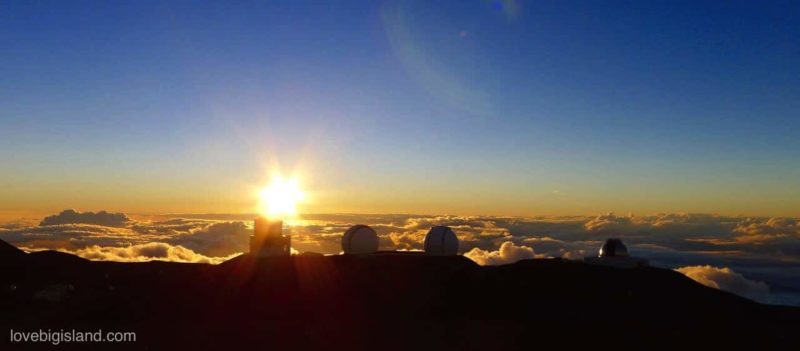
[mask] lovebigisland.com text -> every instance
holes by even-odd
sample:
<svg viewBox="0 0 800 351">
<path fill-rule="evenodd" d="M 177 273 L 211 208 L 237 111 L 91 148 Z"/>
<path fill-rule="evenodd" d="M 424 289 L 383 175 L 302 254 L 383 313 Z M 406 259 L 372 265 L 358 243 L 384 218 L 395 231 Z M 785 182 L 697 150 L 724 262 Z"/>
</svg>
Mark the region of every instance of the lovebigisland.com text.
<svg viewBox="0 0 800 351">
<path fill-rule="evenodd" d="M 100 329 L 92 331 L 86 331 L 71 329 L 60 329 L 56 330 L 48 329 L 43 329 L 27 331 L 21 331 L 10 329 L 9 335 L 11 343 L 48 343 L 54 345 L 58 345 L 64 343 L 131 343 L 136 342 L 136 333 L 128 331 L 104 331 Z"/>
</svg>

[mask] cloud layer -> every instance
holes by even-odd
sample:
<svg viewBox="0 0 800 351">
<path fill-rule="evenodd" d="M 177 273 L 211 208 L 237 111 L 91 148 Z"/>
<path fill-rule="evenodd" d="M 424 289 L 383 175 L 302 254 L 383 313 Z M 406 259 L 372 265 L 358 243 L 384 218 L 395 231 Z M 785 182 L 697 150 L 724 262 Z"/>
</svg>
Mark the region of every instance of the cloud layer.
<svg viewBox="0 0 800 351">
<path fill-rule="evenodd" d="M 704 285 L 754 299 L 759 299 L 770 292 L 767 284 L 763 282 L 751 280 L 736 272 L 727 267 L 714 267 L 707 265 L 702 266 L 688 266 L 675 269 L 675 270 Z"/>
<path fill-rule="evenodd" d="M 123 247 L 103 247 L 95 245 L 71 252 L 77 255 L 88 259 L 95 260 L 129 262 L 137 262 L 157 260 L 180 262 L 205 263 L 210 263 L 215 264 L 223 262 L 228 259 L 233 258 L 236 254 L 225 257 L 210 257 L 199 254 L 191 250 L 179 245 L 175 246 L 165 243 L 155 243 L 140 244 Z"/>
<path fill-rule="evenodd" d="M 358 223 L 369 225 L 378 232 L 381 250 L 420 250 L 429 227 L 436 225 L 451 226 L 459 237 L 461 252 L 481 264 L 501 264 L 532 257 L 560 257 L 579 260 L 586 256 L 596 255 L 605 238 L 622 237 L 632 254 L 650 259 L 651 264 L 667 268 L 703 266 L 726 267 L 751 279 L 767 283 L 772 289 L 767 295 L 788 294 L 788 303 L 800 304 L 800 222 L 795 218 L 754 218 L 721 216 L 706 214 L 662 214 L 649 216 L 617 215 L 611 213 L 595 216 L 531 217 L 391 215 L 368 215 L 338 214 L 308 215 L 291 226 L 293 248 L 300 252 L 339 253 L 341 249 L 340 237 L 347 228 Z M 136 260 L 161 259 L 188 262 L 215 262 L 248 249 L 249 236 L 252 229 L 251 215 L 194 215 L 138 217 L 136 221 L 123 214 L 102 212 L 79 212 L 68 210 L 46 218 L 37 227 L 22 223 L 0 224 L 0 238 L 18 246 L 34 249 L 60 249 L 94 259 Z M 161 249 L 156 256 L 143 245 L 157 243 Z M 716 278 L 721 274 L 707 270 L 707 275 Z"/>
</svg>

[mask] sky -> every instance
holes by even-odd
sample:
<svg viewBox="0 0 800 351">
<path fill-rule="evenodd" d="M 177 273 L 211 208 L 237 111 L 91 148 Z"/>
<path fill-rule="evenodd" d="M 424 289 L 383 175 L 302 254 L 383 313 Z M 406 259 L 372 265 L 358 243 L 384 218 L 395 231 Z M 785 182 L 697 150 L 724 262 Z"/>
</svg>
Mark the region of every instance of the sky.
<svg viewBox="0 0 800 351">
<path fill-rule="evenodd" d="M 49 1 L 3 1 L 0 6 L 0 211 L 7 218 L 22 213 L 54 213 L 66 208 L 141 213 L 245 213 L 254 211 L 257 191 L 275 173 L 297 176 L 310 196 L 300 211 L 312 213 L 399 213 L 520 216 L 616 213 L 713 213 L 752 216 L 798 216 L 800 201 L 800 4 L 796 2 L 754 1 L 449 1 L 294 1 L 263 2 Z"/>
</svg>

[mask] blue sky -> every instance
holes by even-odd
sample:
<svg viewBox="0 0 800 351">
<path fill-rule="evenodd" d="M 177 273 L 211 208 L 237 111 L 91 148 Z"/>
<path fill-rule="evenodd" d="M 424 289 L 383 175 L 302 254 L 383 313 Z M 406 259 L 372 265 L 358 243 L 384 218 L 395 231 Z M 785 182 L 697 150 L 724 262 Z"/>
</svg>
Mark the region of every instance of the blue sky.
<svg viewBox="0 0 800 351">
<path fill-rule="evenodd" d="M 670 1 L 625 2 L 399 1 L 309 1 L 216 3 L 208 2 L 42 2 L 10 1 L 0 4 L 0 147 L 0 210 L 49 211 L 68 207 L 147 212 L 172 211 L 237 212 L 251 208 L 250 188 L 260 185 L 278 164 L 283 172 L 297 172 L 316 199 L 307 211 L 490 214 L 514 215 L 619 212 L 720 212 L 728 214 L 795 215 L 800 202 L 800 118 L 800 6 L 796 2 Z"/>
</svg>

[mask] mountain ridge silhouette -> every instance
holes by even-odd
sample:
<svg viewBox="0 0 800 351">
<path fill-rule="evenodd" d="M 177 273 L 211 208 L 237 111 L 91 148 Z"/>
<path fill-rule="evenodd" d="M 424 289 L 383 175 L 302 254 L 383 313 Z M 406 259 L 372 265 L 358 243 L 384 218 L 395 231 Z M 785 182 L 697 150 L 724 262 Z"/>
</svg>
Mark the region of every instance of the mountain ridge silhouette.
<svg viewBox="0 0 800 351">
<path fill-rule="evenodd" d="M 772 348 L 782 348 L 800 341 L 796 331 L 800 323 L 800 308 L 763 305 L 735 295 L 701 285 L 675 271 L 649 267 L 618 269 L 559 259 L 533 259 L 500 266 L 481 266 L 462 256 L 430 256 L 418 253 L 382 253 L 371 255 L 302 255 L 259 259 L 243 254 L 218 265 L 156 261 L 135 263 L 90 261 L 65 253 L 50 251 L 27 254 L 0 240 L 0 325 L 11 330 L 59 329 L 136 331 L 136 343 L 114 344 L 114 348 L 146 349 L 185 348 L 213 349 L 239 347 L 306 349 L 405 349 L 419 347 L 445 349 L 527 349 L 536 345 L 560 345 L 564 347 L 592 347 L 612 339 L 615 346 L 653 347 L 697 345 Z M 58 348 L 87 349 L 104 345 L 63 343 Z"/>
</svg>

